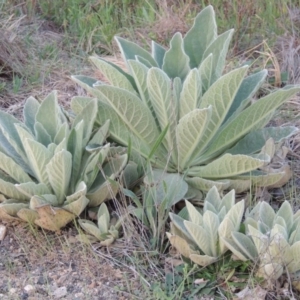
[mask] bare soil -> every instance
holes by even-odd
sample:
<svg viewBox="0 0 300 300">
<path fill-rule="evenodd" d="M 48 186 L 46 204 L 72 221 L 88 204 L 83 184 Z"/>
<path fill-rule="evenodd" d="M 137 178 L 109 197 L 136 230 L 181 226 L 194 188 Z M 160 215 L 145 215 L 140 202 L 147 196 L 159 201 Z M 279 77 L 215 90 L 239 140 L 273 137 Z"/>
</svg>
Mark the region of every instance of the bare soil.
<svg viewBox="0 0 300 300">
<path fill-rule="evenodd" d="M 113 261 L 102 257 L 93 251 L 98 248 L 80 243 L 76 238 L 77 231 L 75 227 L 70 227 L 59 233 L 48 233 L 35 229 L 30 230 L 26 224 L 17 224 L 14 226 L 9 226 L 4 240 L 0 242 L 0 299 L 8 300 L 25 299 L 37 300 L 40 299 L 93 299 L 98 300 L 103 299 L 131 299 L 131 295 L 117 291 L 115 287 L 119 285 L 119 289 L 122 289 L 124 282 L 124 275 L 122 270 L 113 265 Z"/>
</svg>

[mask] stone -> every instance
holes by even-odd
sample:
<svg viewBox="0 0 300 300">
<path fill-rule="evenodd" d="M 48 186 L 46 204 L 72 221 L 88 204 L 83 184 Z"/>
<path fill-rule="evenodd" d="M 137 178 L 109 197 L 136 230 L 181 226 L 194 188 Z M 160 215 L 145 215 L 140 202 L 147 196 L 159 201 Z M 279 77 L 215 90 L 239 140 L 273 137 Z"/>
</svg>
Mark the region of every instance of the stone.
<svg viewBox="0 0 300 300">
<path fill-rule="evenodd" d="M 4 240 L 6 234 L 7 228 L 6 230 L 6 226 L 2 225 L 0 225 L 0 241 Z"/>
<path fill-rule="evenodd" d="M 67 288 L 65 287 L 60 287 L 53 291 L 52 296 L 56 299 L 62 298 L 63 297 L 67 295 Z"/>
<path fill-rule="evenodd" d="M 24 291 L 29 295 L 30 295 L 34 294 L 35 290 L 34 286 L 30 285 L 26 285 L 24 288 Z"/>
</svg>

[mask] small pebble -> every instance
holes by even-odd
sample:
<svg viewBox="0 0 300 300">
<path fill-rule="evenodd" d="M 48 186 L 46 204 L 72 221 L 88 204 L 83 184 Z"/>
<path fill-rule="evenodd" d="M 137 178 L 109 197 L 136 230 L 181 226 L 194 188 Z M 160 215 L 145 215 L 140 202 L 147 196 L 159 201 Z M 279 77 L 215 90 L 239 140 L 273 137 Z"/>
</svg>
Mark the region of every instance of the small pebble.
<svg viewBox="0 0 300 300">
<path fill-rule="evenodd" d="M 4 240 L 6 234 L 7 228 L 6 230 L 6 226 L 2 225 L 0 225 L 0 241 Z"/>
<path fill-rule="evenodd" d="M 26 285 L 24 288 L 25 292 L 29 295 L 32 295 L 35 291 L 35 290 L 34 286 L 30 285 Z"/>
<path fill-rule="evenodd" d="M 59 288 L 58 288 L 55 290 L 54 291 L 52 294 L 53 297 L 54 295 L 54 298 L 58 299 L 63 297 L 67 295 L 67 288 L 65 287 L 61 287 Z"/>
</svg>

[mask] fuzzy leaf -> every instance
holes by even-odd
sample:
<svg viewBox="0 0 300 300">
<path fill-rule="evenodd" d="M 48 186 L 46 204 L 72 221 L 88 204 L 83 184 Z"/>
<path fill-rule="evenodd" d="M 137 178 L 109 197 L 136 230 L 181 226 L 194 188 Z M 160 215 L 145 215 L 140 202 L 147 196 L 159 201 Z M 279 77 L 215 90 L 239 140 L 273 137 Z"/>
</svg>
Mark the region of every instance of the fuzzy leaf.
<svg viewBox="0 0 300 300">
<path fill-rule="evenodd" d="M 47 174 L 52 188 L 56 194 L 59 204 L 63 203 L 66 197 L 70 182 L 71 175 L 72 169 L 72 157 L 71 153 L 65 150 L 62 150 L 54 155 L 49 162 L 46 167 Z"/>
<path fill-rule="evenodd" d="M 209 5 L 205 8 L 198 14 L 194 20 L 194 23 L 191 29 L 189 30 L 184 38 L 184 49 L 190 59 L 190 67 L 193 68 L 198 67 L 202 60 L 203 60 L 203 56 L 206 49 L 217 37 L 217 25 L 215 19 L 215 15 L 213 7 Z"/>
<path fill-rule="evenodd" d="M 143 58 L 147 61 L 153 66 L 156 67 L 158 66 L 156 62 L 149 52 L 148 52 L 136 44 L 132 42 L 126 40 L 120 37 L 115 37 L 115 39 L 118 45 L 123 57 L 124 61 L 126 61 L 130 59 L 134 59 L 137 55 Z"/>
<path fill-rule="evenodd" d="M 173 79 L 177 77 L 181 78 L 183 81 L 190 70 L 189 63 L 189 59 L 188 55 L 184 52 L 183 45 L 183 41 L 181 33 L 177 32 L 172 38 L 170 42 L 170 49 L 166 51 L 163 61 L 163 65 L 162 67 L 163 71 L 167 73 L 169 77 Z"/>
<path fill-rule="evenodd" d="M 131 81 L 128 79 L 129 75 L 128 74 L 124 75 L 124 72 L 121 72 L 119 67 L 118 69 L 114 64 L 110 63 L 99 57 L 93 56 L 91 56 L 90 59 L 106 78 L 112 86 L 115 86 L 129 91 L 133 93 L 135 93 L 136 92 L 132 85 Z"/>
</svg>

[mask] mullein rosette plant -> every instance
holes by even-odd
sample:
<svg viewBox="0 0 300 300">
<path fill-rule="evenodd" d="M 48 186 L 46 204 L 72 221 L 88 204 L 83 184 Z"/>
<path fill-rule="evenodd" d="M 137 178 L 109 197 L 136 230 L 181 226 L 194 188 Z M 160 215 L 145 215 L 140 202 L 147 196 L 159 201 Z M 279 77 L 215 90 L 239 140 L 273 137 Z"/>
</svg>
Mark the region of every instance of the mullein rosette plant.
<svg viewBox="0 0 300 300">
<path fill-rule="evenodd" d="M 46 229 L 56 231 L 81 214 L 86 206 L 98 206 L 104 201 L 111 198 L 116 194 L 119 185 L 114 180 L 123 169 L 127 162 L 126 150 L 119 148 L 111 147 L 109 143 L 103 144 L 108 134 L 109 120 L 95 131 L 93 127 L 97 112 L 97 101 L 91 101 L 72 121 L 70 127 L 68 117 L 58 104 L 56 92 L 51 92 L 41 104 L 35 98 L 31 97 L 25 102 L 23 115 L 24 123 L 0 110 L 0 219 L 13 220 L 17 219 L 32 222 Z"/>
<path fill-rule="evenodd" d="M 266 70 L 247 76 L 248 66 L 238 68 L 223 75 L 226 57 L 233 29 L 218 35 L 213 7 L 209 6 L 200 12 L 195 19 L 194 24 L 184 37 L 178 32 L 171 38 L 169 50 L 154 42 L 150 53 L 136 44 L 119 37 L 115 37 L 129 72 L 126 72 L 114 64 L 96 56 L 91 57 L 91 60 L 107 79 L 108 83 L 84 76 L 73 76 L 73 80 L 86 89 L 94 98 L 84 97 L 75 97 L 71 104 L 73 111 L 78 113 L 96 97 L 98 105 L 96 124 L 101 127 L 108 119 L 111 121 L 109 130 L 111 139 L 124 146 L 130 145 L 131 149 L 150 161 L 154 168 L 163 169 L 170 173 L 179 173 L 190 187 L 205 191 L 216 185 L 219 191 L 235 188 L 237 192 L 249 189 L 251 185 L 262 186 L 280 186 L 287 181 L 289 172 L 287 165 L 277 168 L 269 167 L 275 151 L 266 153 L 262 150 L 267 143 L 277 144 L 299 130 L 294 126 L 282 127 L 264 127 L 269 122 L 277 108 L 300 90 L 300 86 L 287 86 L 257 100 L 253 101 L 255 95 L 268 75 Z"/>
<path fill-rule="evenodd" d="M 251 260 L 258 264 L 256 275 L 263 278 L 272 283 L 280 277 L 283 273 L 288 273 L 293 283 L 299 288 L 299 281 L 295 280 L 299 278 L 300 270 L 300 211 L 294 213 L 291 204 L 285 200 L 277 212 L 266 202 L 259 202 L 253 209 L 246 212 L 244 224 L 245 224 L 246 233 L 233 231 L 230 238 L 224 238 L 223 240 L 226 245 L 237 258 L 244 261 Z"/>
<path fill-rule="evenodd" d="M 231 232 L 240 230 L 241 223 L 244 212 L 244 200 L 235 204 L 235 190 L 231 191 L 222 198 L 220 198 L 217 188 L 213 187 L 208 192 L 204 201 L 203 211 L 201 212 L 194 206 L 190 202 L 186 201 L 186 208 L 177 215 L 170 212 L 171 224 L 171 233 L 166 234 L 172 246 L 176 248 L 182 256 L 189 258 L 193 262 L 202 266 L 206 266 L 214 263 L 220 259 L 229 249 L 224 242 L 224 239 L 231 239 Z"/>
<path fill-rule="evenodd" d="M 79 219 L 79 223 L 82 228 L 88 235 L 79 235 L 79 239 L 90 242 L 99 242 L 103 246 L 108 246 L 112 244 L 119 236 L 119 230 L 122 224 L 122 218 L 119 218 L 115 223 L 111 219 L 110 214 L 107 207 L 105 203 L 102 203 L 99 208 L 97 214 L 96 218 L 97 222 L 97 226 L 94 222 L 84 219 Z"/>
</svg>

